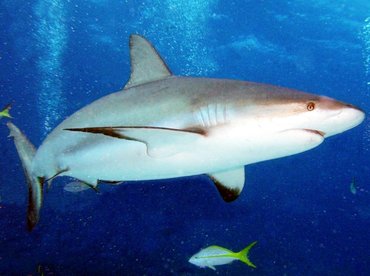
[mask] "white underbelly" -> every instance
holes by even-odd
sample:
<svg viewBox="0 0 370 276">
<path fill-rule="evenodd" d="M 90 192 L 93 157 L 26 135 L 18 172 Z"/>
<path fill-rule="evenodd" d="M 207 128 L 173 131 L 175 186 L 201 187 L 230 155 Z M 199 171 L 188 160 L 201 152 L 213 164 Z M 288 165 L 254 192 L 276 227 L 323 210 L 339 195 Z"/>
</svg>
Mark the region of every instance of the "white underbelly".
<svg viewBox="0 0 370 276">
<path fill-rule="evenodd" d="M 166 157 L 153 157 L 147 154 L 147 149 L 145 144 L 137 142 L 127 141 L 117 141 L 114 143 L 107 144 L 93 150 L 81 151 L 78 156 L 65 155 L 61 160 L 61 167 L 69 168 L 67 175 L 83 180 L 108 180 L 112 181 L 117 180 L 144 180 L 161 179 L 195 175 L 223 170 L 239 165 L 244 165 L 244 158 L 240 156 L 236 156 L 235 151 L 229 147 L 212 145 L 193 144 L 191 148 Z"/>
<path fill-rule="evenodd" d="M 75 153 L 62 155 L 59 160 L 60 167 L 70 169 L 65 174 L 87 182 L 94 183 L 98 180 L 121 181 L 162 179 L 217 172 L 275 158 L 291 155 L 313 148 L 323 141 L 318 135 L 297 131 L 291 131 L 284 133 L 255 133 L 243 138 L 220 135 L 215 135 L 198 140 L 180 151 L 165 157 L 154 157 L 147 154 L 147 146 L 143 143 L 107 137 L 103 139 L 101 143 L 81 150 Z"/>
</svg>

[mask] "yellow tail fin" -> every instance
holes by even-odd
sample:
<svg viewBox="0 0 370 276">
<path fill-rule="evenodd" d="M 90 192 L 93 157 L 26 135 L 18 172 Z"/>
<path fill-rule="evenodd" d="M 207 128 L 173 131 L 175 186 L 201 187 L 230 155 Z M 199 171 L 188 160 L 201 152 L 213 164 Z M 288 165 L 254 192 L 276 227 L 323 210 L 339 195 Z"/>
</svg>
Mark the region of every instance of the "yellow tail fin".
<svg viewBox="0 0 370 276">
<path fill-rule="evenodd" d="M 3 117 L 12 118 L 12 117 L 9 112 L 9 111 L 11 108 L 11 104 L 9 104 L 3 108 L 0 112 L 0 117 Z"/>
<path fill-rule="evenodd" d="M 251 267 L 256 268 L 256 266 L 249 260 L 248 255 L 250 250 L 257 242 L 258 241 L 254 241 L 245 248 L 236 254 L 238 259 L 246 264 Z"/>
</svg>

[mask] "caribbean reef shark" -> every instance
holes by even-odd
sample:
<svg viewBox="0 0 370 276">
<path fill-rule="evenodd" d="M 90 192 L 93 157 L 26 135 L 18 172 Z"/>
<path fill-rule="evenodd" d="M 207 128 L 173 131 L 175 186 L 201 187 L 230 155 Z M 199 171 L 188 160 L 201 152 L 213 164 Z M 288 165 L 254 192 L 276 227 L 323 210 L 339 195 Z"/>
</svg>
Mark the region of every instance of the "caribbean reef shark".
<svg viewBox="0 0 370 276">
<path fill-rule="evenodd" d="M 27 219 L 29 231 L 35 226 L 39 219 L 39 213 L 42 203 L 43 182 L 49 182 L 57 176 L 71 176 L 95 188 L 100 181 L 114 182 L 173 178 L 203 174 L 208 174 L 215 184 L 225 201 L 234 201 L 243 189 L 245 178 L 244 166 L 250 164 L 300 153 L 316 147 L 328 137 L 343 132 L 356 126 L 364 120 L 365 114 L 356 107 L 330 98 L 265 84 L 232 80 L 184 77 L 174 76 L 151 44 L 140 35 L 130 35 L 131 75 L 128 82 L 122 90 L 101 98 L 82 108 L 67 118 L 51 132 L 37 150 L 13 123 L 7 123 L 22 163 L 29 189 L 29 199 Z"/>
</svg>

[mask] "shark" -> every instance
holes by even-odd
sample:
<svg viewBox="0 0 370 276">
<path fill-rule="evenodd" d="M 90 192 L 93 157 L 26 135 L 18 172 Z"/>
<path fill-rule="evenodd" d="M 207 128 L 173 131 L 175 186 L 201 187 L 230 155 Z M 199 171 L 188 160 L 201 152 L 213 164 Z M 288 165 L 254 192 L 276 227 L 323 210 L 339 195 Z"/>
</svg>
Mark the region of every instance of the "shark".
<svg viewBox="0 0 370 276">
<path fill-rule="evenodd" d="M 140 35 L 132 34 L 129 39 L 131 72 L 128 82 L 120 91 L 102 97 L 75 112 L 53 129 L 37 150 L 13 122 L 6 123 L 9 129 L 22 164 L 28 186 L 27 226 L 31 231 L 39 220 L 43 197 L 43 186 L 57 177 L 69 176 L 95 188 L 100 182 L 115 183 L 130 181 L 156 180 L 205 174 L 209 176 L 226 202 L 234 201 L 242 192 L 245 182 L 245 165 L 301 153 L 317 147 L 328 137 L 341 133 L 360 124 L 365 118 L 364 112 L 355 106 L 327 97 L 262 83 L 234 80 L 175 76 L 149 41 Z"/>
</svg>

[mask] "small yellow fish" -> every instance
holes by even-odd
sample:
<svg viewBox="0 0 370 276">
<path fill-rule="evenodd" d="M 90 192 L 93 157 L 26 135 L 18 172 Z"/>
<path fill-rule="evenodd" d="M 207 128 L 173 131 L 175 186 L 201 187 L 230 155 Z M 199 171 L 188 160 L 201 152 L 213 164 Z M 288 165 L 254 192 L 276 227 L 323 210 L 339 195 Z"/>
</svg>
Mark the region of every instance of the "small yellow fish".
<svg viewBox="0 0 370 276">
<path fill-rule="evenodd" d="M 5 106 L 0 112 L 0 118 L 6 117 L 8 118 L 12 118 L 12 117 L 9 113 L 10 108 L 11 110 L 11 104 L 9 104 Z"/>
<path fill-rule="evenodd" d="M 228 264 L 236 260 L 238 260 L 246 264 L 251 267 L 256 268 L 256 266 L 249 260 L 248 255 L 250 250 L 257 242 L 256 240 L 239 252 L 234 252 L 228 249 L 216 245 L 210 246 L 206 248 L 201 250 L 190 258 L 189 262 L 201 268 L 206 267 L 216 270 L 215 266 L 220 265 Z"/>
</svg>

